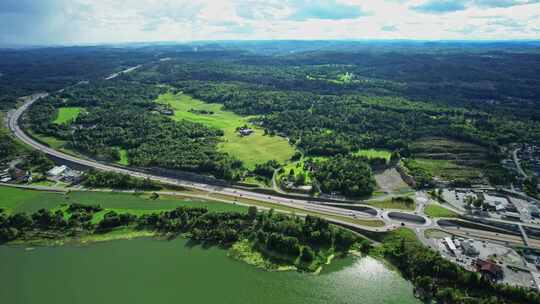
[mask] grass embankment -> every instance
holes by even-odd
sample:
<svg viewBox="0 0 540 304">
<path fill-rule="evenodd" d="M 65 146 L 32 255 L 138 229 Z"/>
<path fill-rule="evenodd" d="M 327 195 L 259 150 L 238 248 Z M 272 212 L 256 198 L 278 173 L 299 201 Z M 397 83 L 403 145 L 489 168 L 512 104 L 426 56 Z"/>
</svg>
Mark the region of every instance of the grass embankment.
<svg viewBox="0 0 540 304">
<path fill-rule="evenodd" d="M 54 211 L 61 210 L 64 214 L 64 219 L 68 219 L 70 215 L 67 211 L 67 205 L 75 203 L 90 205 L 99 205 L 104 209 L 94 214 L 91 222 L 95 224 L 99 223 L 107 212 L 113 211 L 119 214 L 129 213 L 137 216 L 171 210 L 181 206 L 205 208 L 212 212 L 246 212 L 248 207 L 204 199 L 161 195 L 156 199 L 152 199 L 150 194 L 139 194 L 107 192 L 94 192 L 76 191 L 65 193 L 31 190 L 0 186 L 0 208 L 4 209 L 6 213 L 10 214 L 22 212 L 30 214 L 42 209 Z M 69 237 L 60 239 L 44 237 L 14 242 L 41 245 L 59 245 L 73 241 L 83 243 L 151 236 L 155 234 L 151 231 L 140 231 L 127 227 L 123 227 L 103 233 L 83 234 L 73 239 Z"/>
<path fill-rule="evenodd" d="M 63 150 L 63 148 L 67 142 L 63 140 L 53 137 L 43 135 L 36 133 L 29 129 L 26 129 L 25 132 L 29 134 L 32 137 L 36 139 L 42 143 L 56 150 Z"/>
<path fill-rule="evenodd" d="M 161 196 L 155 200 L 150 198 L 150 194 L 139 194 L 104 192 L 94 192 L 74 191 L 67 194 L 51 192 L 22 189 L 0 186 L 0 208 L 4 208 L 7 212 L 12 213 L 20 212 L 33 213 L 40 209 L 53 209 L 58 208 L 62 205 L 75 203 L 88 204 L 97 204 L 106 209 L 113 210 L 119 213 L 128 213 L 139 214 L 169 210 L 182 206 L 191 207 L 203 207 L 211 211 L 221 212 L 222 211 L 244 211 L 248 209 L 243 206 L 230 204 L 209 200 L 181 197 Z"/>
<path fill-rule="evenodd" d="M 78 107 L 62 107 L 58 108 L 58 114 L 56 118 L 53 122 L 56 124 L 63 124 L 67 123 L 76 119 L 83 109 L 84 108 Z"/>
<path fill-rule="evenodd" d="M 424 212 L 427 216 L 435 218 L 442 217 L 456 217 L 460 216 L 456 213 L 448 209 L 436 204 L 431 204 L 427 205 L 424 211 Z"/>
<path fill-rule="evenodd" d="M 219 149 L 230 154 L 243 161 L 246 167 L 250 169 L 254 168 L 256 164 L 264 163 L 270 160 L 275 160 L 282 163 L 289 159 L 294 154 L 294 149 L 284 137 L 265 135 L 263 129 L 253 125 L 249 121 L 251 117 L 240 116 L 232 112 L 223 110 L 223 105 L 206 103 L 202 101 L 183 94 L 177 94 L 167 93 L 160 96 L 157 100 L 158 103 L 170 105 L 174 110 L 174 114 L 173 118 L 177 120 L 186 120 L 201 123 L 207 126 L 223 130 L 224 133 L 223 140 L 219 145 Z M 235 129 L 247 125 L 254 130 L 254 133 L 248 136 L 240 137 Z"/>
<path fill-rule="evenodd" d="M 368 201 L 364 201 L 364 203 L 368 204 L 375 207 L 383 209 L 393 209 L 411 211 L 415 210 L 416 205 L 413 199 L 409 197 L 395 197 L 390 199 L 380 201 L 374 200 Z"/>
</svg>

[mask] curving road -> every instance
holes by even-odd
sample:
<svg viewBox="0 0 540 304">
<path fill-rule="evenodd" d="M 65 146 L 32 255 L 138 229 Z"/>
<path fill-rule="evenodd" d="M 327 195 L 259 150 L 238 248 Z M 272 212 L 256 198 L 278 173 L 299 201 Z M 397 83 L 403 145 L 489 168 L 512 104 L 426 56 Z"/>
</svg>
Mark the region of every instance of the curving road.
<svg viewBox="0 0 540 304">
<path fill-rule="evenodd" d="M 147 178 L 154 181 L 165 184 L 190 188 L 225 195 L 232 197 L 239 197 L 277 204 L 286 207 L 290 207 L 302 210 L 314 212 L 324 215 L 345 217 L 352 219 L 376 219 L 384 221 L 385 227 L 370 227 L 341 220 L 331 217 L 326 218 L 335 223 L 346 225 L 365 230 L 381 232 L 391 230 L 396 228 L 401 224 L 400 220 L 392 218 L 388 216 L 389 211 L 385 211 L 365 205 L 378 211 L 376 216 L 357 211 L 348 210 L 341 208 L 329 206 L 300 199 L 292 199 L 269 195 L 228 187 L 222 187 L 171 178 L 134 171 L 127 168 L 123 168 L 106 164 L 90 159 L 84 159 L 55 150 L 38 142 L 26 134 L 21 128 L 18 123 L 20 118 L 29 107 L 40 99 L 48 96 L 49 94 L 44 93 L 31 96 L 22 106 L 15 110 L 9 118 L 9 127 L 15 136 L 25 143 L 33 148 L 51 156 L 89 167 L 99 170 L 120 173 L 140 178 Z M 427 220 L 422 224 L 412 222 L 408 222 L 406 226 L 420 228 L 426 228 L 435 225 L 433 221 L 422 215 L 419 215 Z M 396 210 L 394 211 L 405 213 L 405 212 Z"/>
</svg>

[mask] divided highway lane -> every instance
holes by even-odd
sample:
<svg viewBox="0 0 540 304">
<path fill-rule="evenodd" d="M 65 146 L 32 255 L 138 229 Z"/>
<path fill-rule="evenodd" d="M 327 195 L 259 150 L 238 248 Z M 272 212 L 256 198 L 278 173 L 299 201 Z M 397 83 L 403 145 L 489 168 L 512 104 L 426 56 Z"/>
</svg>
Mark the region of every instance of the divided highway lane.
<svg viewBox="0 0 540 304">
<path fill-rule="evenodd" d="M 201 183 L 197 183 L 133 171 L 128 169 L 105 164 L 89 159 L 83 159 L 55 150 L 36 141 L 26 134 L 19 125 L 18 122 L 23 113 L 34 103 L 40 99 L 49 95 L 44 93 L 34 95 L 29 99 L 9 117 L 9 127 L 15 136 L 29 146 L 46 154 L 75 163 L 100 170 L 126 174 L 135 177 L 148 179 L 165 184 L 190 188 L 221 194 L 234 197 L 240 197 L 262 201 L 299 209 L 307 211 L 311 211 L 332 216 L 338 216 L 350 218 L 375 219 L 383 220 L 386 223 L 384 227 L 375 228 L 338 220 L 334 218 L 329 218 L 332 222 L 339 223 L 366 230 L 378 231 L 382 231 L 394 229 L 399 221 L 393 220 L 386 216 L 370 216 L 362 213 L 340 208 L 311 203 L 309 201 L 298 199 L 291 199 L 227 187 L 219 187 Z M 408 223 L 408 226 L 425 226 L 423 225 Z M 382 214 L 382 210 L 378 210 L 378 215 Z"/>
</svg>

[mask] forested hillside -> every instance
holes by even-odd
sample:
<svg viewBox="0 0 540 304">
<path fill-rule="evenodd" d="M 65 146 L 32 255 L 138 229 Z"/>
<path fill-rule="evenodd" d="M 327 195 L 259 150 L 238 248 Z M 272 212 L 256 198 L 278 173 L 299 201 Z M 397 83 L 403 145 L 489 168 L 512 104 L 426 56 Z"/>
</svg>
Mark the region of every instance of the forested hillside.
<svg viewBox="0 0 540 304">
<path fill-rule="evenodd" d="M 355 159 L 367 180 L 356 180 L 347 173 L 336 175 L 330 172 L 355 167 L 339 165 L 360 150 L 374 148 L 400 152 L 400 156 L 415 158 L 404 163 L 413 171 L 424 172 L 428 180 L 435 164 L 424 156 L 435 153 L 428 148 L 420 154 L 414 147 L 415 142 L 433 138 L 477 145 L 483 152 L 481 161 L 465 159 L 458 161 L 470 167 L 451 167 L 473 173 L 447 177 L 465 183 L 483 176 L 496 183 L 507 183 L 510 179 L 499 165 L 503 148 L 512 143 L 538 143 L 540 136 L 538 97 L 540 56 L 536 48 L 530 45 L 520 50 L 515 45 L 457 48 L 448 46 L 435 48 L 411 46 L 366 48 L 344 44 L 321 51 L 309 50 L 291 53 L 284 51 L 263 52 L 252 44 L 243 48 L 227 44 L 192 48 L 170 46 L 137 48 L 122 51 L 130 58 L 122 61 L 117 56 L 123 52 L 116 50 L 109 59 L 114 71 L 129 64 L 144 63 L 138 70 L 111 80 L 95 80 L 68 88 L 35 105 L 29 113 L 28 125 L 36 133 L 61 139 L 67 148 L 99 159 L 142 167 L 159 167 L 208 174 L 228 180 L 239 180 L 248 173 L 258 175 L 257 171 L 248 171 L 242 159 L 218 149 L 219 144 L 231 139 L 231 134 L 224 138 L 224 129 L 210 123 L 215 112 L 197 112 L 190 121 L 181 118 L 170 105 L 156 102 L 163 93 L 183 94 L 203 103 L 223 104 L 223 109 L 248 118 L 251 126 L 263 130 L 265 136 L 278 136 L 287 140 L 302 156 L 327 158 L 326 169 L 311 174 L 310 182 L 323 192 L 339 192 L 354 196 L 368 194 L 373 190 L 369 162 L 363 159 Z M 76 116 L 58 119 L 59 112 L 75 108 Z M 98 75 L 99 65 L 88 69 L 87 75 Z M 289 43 L 283 43 L 283 50 L 289 49 Z"/>
</svg>

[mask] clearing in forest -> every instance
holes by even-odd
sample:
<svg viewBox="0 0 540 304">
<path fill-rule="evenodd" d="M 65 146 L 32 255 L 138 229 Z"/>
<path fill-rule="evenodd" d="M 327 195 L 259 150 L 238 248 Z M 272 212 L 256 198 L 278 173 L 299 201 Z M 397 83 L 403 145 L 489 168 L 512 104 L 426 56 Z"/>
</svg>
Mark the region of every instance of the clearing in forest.
<svg viewBox="0 0 540 304">
<path fill-rule="evenodd" d="M 426 170 L 434 176 L 439 177 L 445 180 L 466 179 L 474 179 L 479 177 L 482 170 L 489 162 L 487 158 L 487 150 L 483 147 L 475 144 L 444 138 L 425 138 L 413 142 L 410 147 L 410 151 L 414 160 L 410 165 L 420 167 Z"/>
<path fill-rule="evenodd" d="M 373 149 L 363 149 L 353 153 L 355 155 L 362 156 L 366 157 L 370 159 L 375 158 L 383 158 L 389 161 L 391 156 L 391 152 L 387 150 Z"/>
<path fill-rule="evenodd" d="M 123 166 L 128 166 L 129 164 L 129 160 L 127 150 L 123 149 L 119 149 L 119 154 L 120 158 L 118 162 L 118 164 L 125 165 Z"/>
<path fill-rule="evenodd" d="M 295 151 L 285 138 L 277 136 L 264 135 L 263 129 L 248 122 L 253 117 L 245 116 L 240 116 L 232 112 L 223 110 L 223 105 L 219 104 L 207 103 L 184 94 L 177 94 L 167 93 L 160 96 L 157 100 L 158 103 L 167 104 L 174 110 L 174 114 L 173 118 L 176 120 L 186 120 L 201 123 L 207 126 L 220 129 L 224 131 L 223 141 L 219 145 L 219 149 L 232 155 L 242 161 L 246 167 L 250 169 L 254 168 L 256 164 L 264 163 L 270 160 L 275 160 L 282 163 L 290 159 Z M 246 136 L 240 136 L 237 130 L 246 124 L 254 132 Z"/>
<path fill-rule="evenodd" d="M 377 185 L 380 191 L 386 194 L 401 194 L 408 193 L 414 190 L 408 186 L 403 180 L 401 176 L 395 168 L 391 168 L 375 174 L 374 177 L 377 183 Z"/>
<path fill-rule="evenodd" d="M 83 109 L 79 107 L 62 107 L 58 109 L 58 115 L 56 119 L 54 121 L 55 124 L 63 124 L 73 120 L 77 118 L 81 111 Z"/>
</svg>

